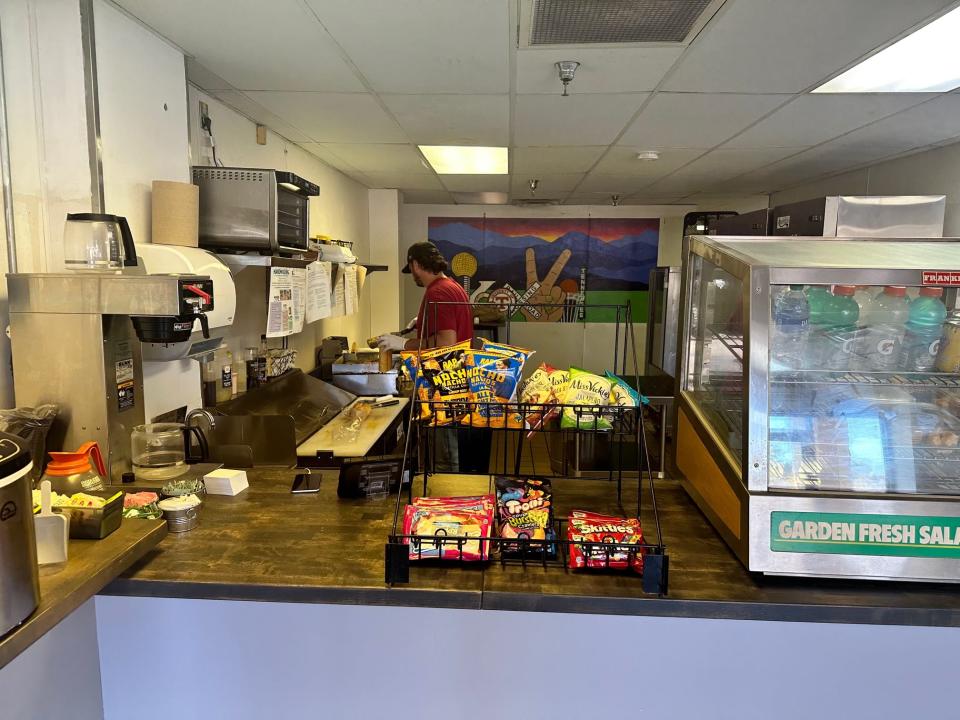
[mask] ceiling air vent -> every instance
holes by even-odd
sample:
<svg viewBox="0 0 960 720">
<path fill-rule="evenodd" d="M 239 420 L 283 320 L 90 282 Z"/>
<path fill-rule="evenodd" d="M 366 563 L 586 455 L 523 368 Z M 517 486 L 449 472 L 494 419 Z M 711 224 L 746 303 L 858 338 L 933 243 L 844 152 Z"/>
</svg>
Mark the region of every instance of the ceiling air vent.
<svg viewBox="0 0 960 720">
<path fill-rule="evenodd" d="M 530 33 L 522 33 L 521 38 L 529 37 L 529 46 L 635 43 L 682 43 L 694 35 L 724 0 L 529 0 L 524 4 L 522 21 L 528 23 Z"/>
<path fill-rule="evenodd" d="M 513 200 L 513 205 L 525 207 L 547 206 L 560 205 L 560 199 L 537 198 L 518 198 Z"/>
</svg>

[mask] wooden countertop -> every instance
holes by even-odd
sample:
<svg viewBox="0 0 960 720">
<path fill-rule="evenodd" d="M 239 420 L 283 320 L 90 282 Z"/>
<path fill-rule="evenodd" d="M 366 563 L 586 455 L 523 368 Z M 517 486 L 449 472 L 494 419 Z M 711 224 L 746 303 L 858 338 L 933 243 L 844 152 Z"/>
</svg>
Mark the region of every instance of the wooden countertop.
<svg viewBox="0 0 960 720">
<path fill-rule="evenodd" d="M 199 527 L 189 533 L 168 535 L 156 548 L 105 589 L 106 594 L 273 601 L 422 606 L 795 621 L 960 626 L 960 593 L 952 585 L 772 578 L 747 573 L 678 484 L 670 480 L 657 481 L 658 506 L 670 563 L 669 593 L 665 598 L 643 595 L 639 577 L 626 574 L 582 573 L 551 567 L 490 564 L 441 567 L 411 563 L 410 583 L 389 588 L 384 583 L 384 545 L 391 528 L 395 497 L 380 500 L 348 501 L 336 498 L 336 473 L 325 473 L 320 494 L 290 495 L 291 471 L 249 471 L 250 489 L 236 498 L 208 496 Z M 565 513 L 573 506 L 615 513 L 615 490 L 604 481 L 563 479 L 553 481 L 558 513 Z M 431 479 L 431 495 L 485 493 L 488 478 L 443 476 Z M 649 538 L 654 524 L 648 502 L 641 515 Z M 629 509 L 632 496 L 625 490 L 624 501 Z"/>
<path fill-rule="evenodd" d="M 168 532 L 165 520 L 140 520 L 132 519 L 123 521 L 117 530 L 103 540 L 73 540 L 69 541 L 68 560 L 61 564 L 40 567 L 40 584 L 41 600 L 38 608 L 23 624 L 0 639 L 0 669 L 7 664 L 81 605 L 96 594 L 119 574 L 157 545 Z"/>
</svg>

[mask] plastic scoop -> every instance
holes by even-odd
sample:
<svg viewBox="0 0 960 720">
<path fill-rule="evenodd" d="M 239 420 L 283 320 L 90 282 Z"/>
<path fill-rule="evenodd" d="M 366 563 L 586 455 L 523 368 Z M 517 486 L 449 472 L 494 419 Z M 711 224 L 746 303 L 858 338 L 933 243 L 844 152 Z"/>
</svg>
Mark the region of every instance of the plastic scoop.
<svg viewBox="0 0 960 720">
<path fill-rule="evenodd" d="M 38 563 L 42 565 L 63 562 L 67 560 L 69 529 L 69 521 L 65 515 L 53 513 L 51 509 L 51 484 L 49 480 L 44 480 L 41 484 L 41 512 L 34 516 Z"/>
</svg>

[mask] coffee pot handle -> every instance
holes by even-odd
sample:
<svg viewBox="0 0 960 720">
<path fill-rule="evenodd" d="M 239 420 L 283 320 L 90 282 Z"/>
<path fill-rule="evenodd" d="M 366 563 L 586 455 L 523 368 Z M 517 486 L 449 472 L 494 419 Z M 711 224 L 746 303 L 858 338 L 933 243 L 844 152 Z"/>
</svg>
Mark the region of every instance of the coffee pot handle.
<svg viewBox="0 0 960 720">
<path fill-rule="evenodd" d="M 138 266 L 136 250 L 127 218 L 123 216 L 116 216 L 120 226 L 122 245 L 123 243 L 124 257 L 123 265 L 126 267 Z"/>
</svg>

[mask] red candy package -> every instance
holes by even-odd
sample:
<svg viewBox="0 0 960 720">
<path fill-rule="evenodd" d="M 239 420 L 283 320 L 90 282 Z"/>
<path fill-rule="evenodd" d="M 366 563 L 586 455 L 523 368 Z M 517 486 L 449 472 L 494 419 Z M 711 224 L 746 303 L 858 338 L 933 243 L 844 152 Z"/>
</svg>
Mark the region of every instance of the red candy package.
<svg viewBox="0 0 960 720">
<path fill-rule="evenodd" d="M 573 510 L 569 513 L 567 528 L 567 538 L 570 542 L 568 566 L 573 569 L 591 568 L 596 569 L 632 569 L 636 572 L 642 574 L 643 568 L 643 550 L 632 546 L 644 543 L 640 520 L 635 518 L 624 518 L 577 510 Z M 582 543 L 597 543 L 602 545 L 587 545 Z"/>
<path fill-rule="evenodd" d="M 495 500 L 491 494 L 482 496 L 443 498 L 417 498 L 405 508 L 403 535 L 418 535 L 418 539 L 405 539 L 410 548 L 409 555 L 410 559 L 440 559 L 474 561 L 484 561 L 489 558 L 490 543 L 483 540 L 490 538 L 493 524 Z M 443 542 L 441 538 L 470 538 L 460 545 L 454 540 Z"/>
</svg>

